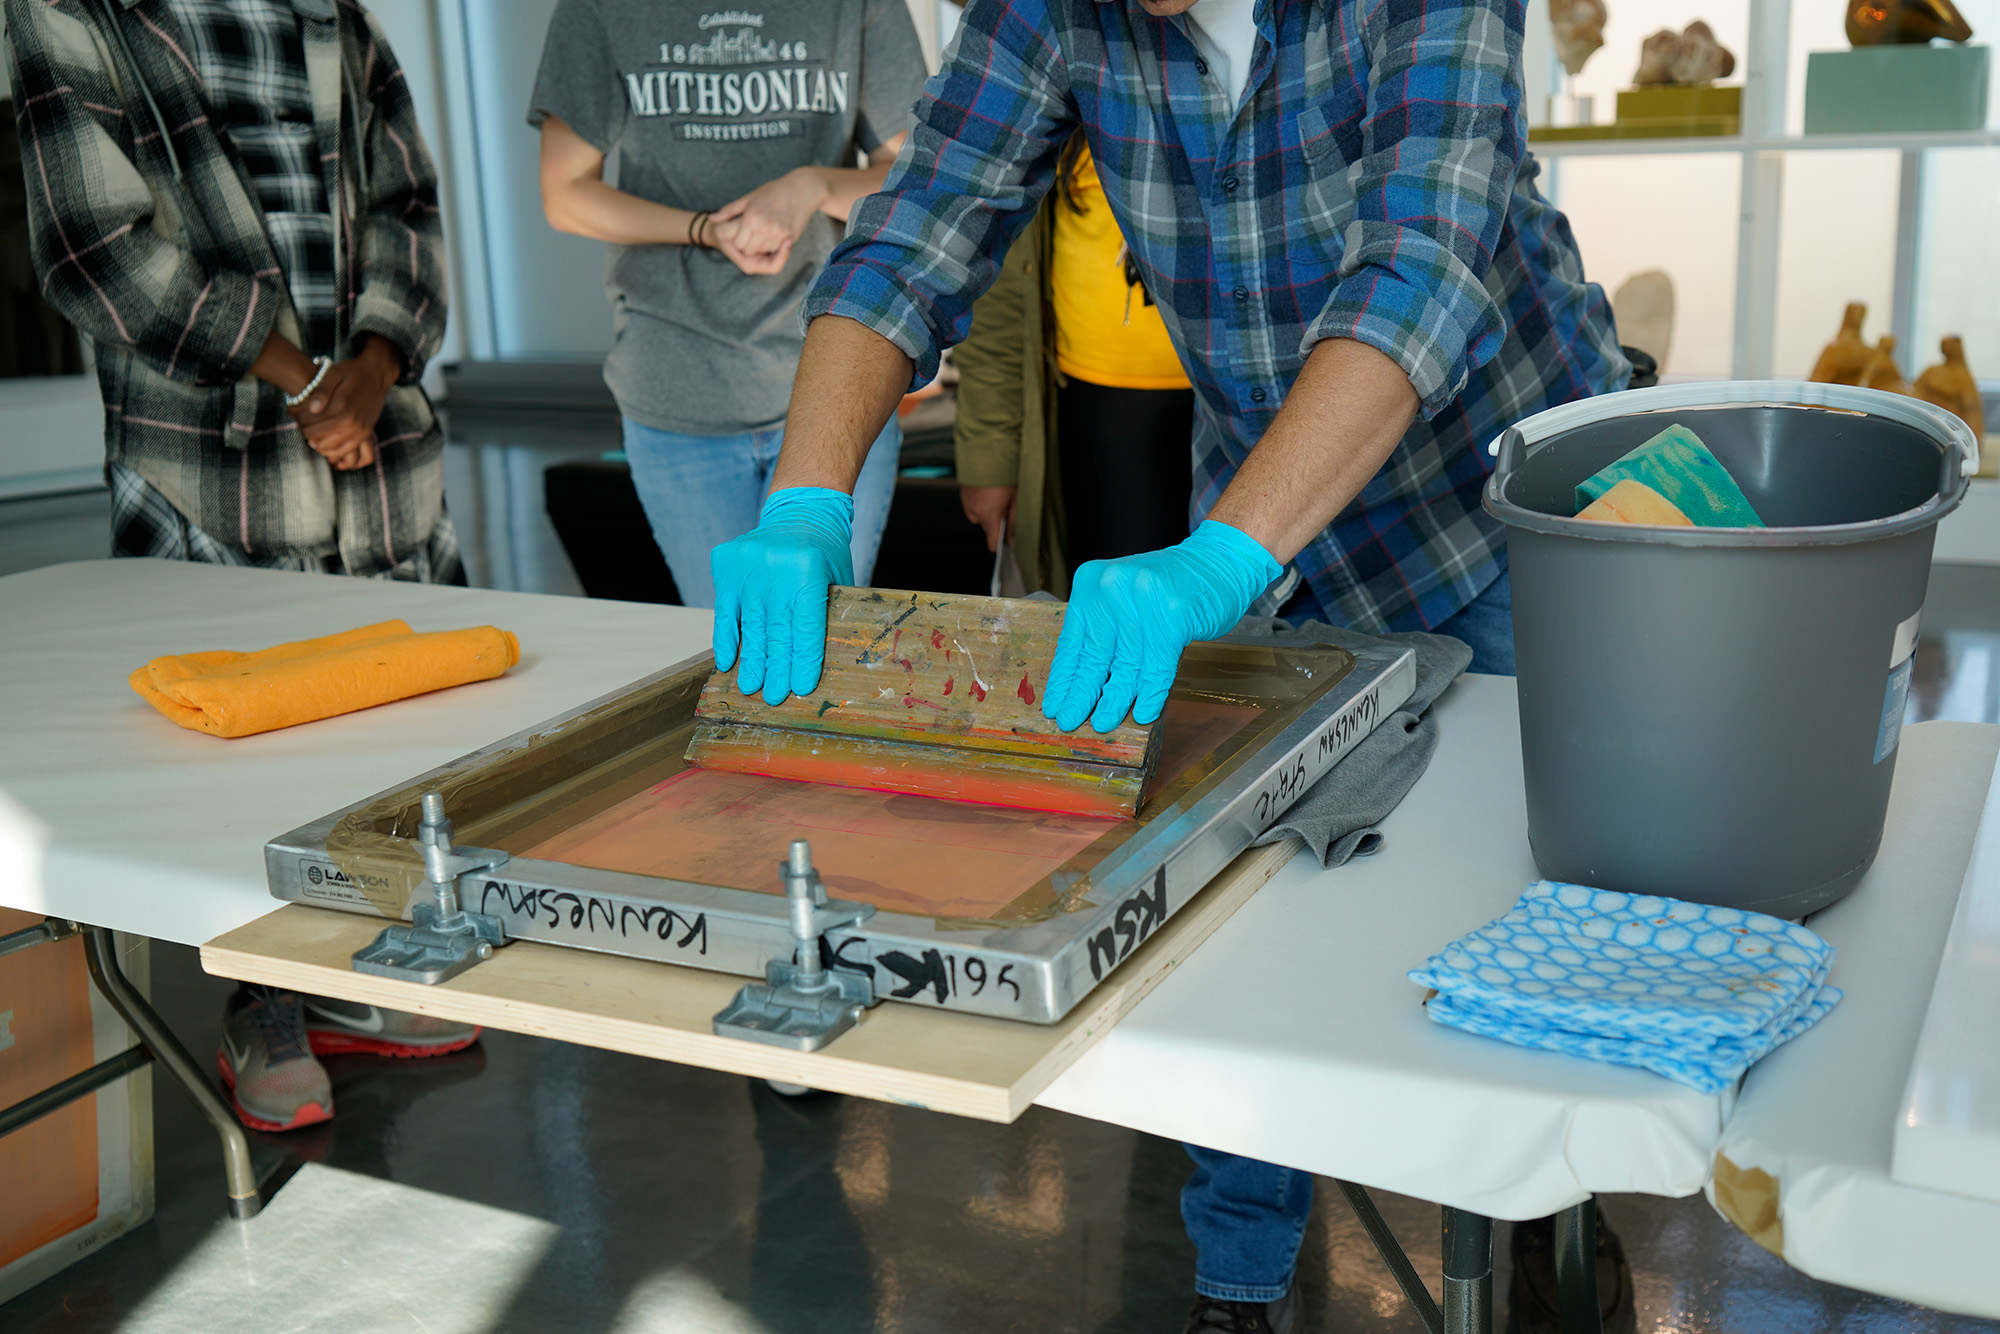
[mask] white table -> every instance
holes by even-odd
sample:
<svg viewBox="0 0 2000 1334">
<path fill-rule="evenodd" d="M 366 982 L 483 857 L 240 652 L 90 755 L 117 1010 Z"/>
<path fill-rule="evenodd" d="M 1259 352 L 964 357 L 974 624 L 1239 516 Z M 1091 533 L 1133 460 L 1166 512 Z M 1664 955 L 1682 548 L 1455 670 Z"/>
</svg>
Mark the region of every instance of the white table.
<svg viewBox="0 0 2000 1334">
<path fill-rule="evenodd" d="M 0 881 L 0 904 L 195 946 L 273 910 L 262 855 L 266 840 L 706 649 L 711 617 L 693 610 L 148 560 L 66 563 L 0 579 L 0 789 L 40 827 L 40 874 Z M 424 631 L 494 623 L 520 636 L 523 662 L 501 678 L 291 729 L 228 741 L 182 729 L 154 712 L 127 685 L 128 673 L 157 655 L 208 649 L 254 649 L 396 618 Z"/>
<path fill-rule="evenodd" d="M 1809 1038 L 1782 1048 L 1750 1071 L 1717 1151 L 1728 1164 L 1717 1169 L 1736 1189 L 1710 1192 L 1718 1207 L 1758 1240 L 1815 1278 L 1970 1315 L 2000 1316 L 2000 1283 L 1993 1271 L 2000 1245 L 2000 1203 L 1900 1184 L 1890 1176 L 1892 1147 L 1913 1053 L 1921 1030 L 2000 743 L 2000 727 L 1932 722 L 1905 730 L 1888 831 L 1876 867 L 1851 896 L 1814 917 L 1810 924 L 1840 951 L 1831 979 L 1847 996 Z M 2000 1015 L 1987 1015 L 1988 1032 Z"/>
<path fill-rule="evenodd" d="M 0 903 L 177 941 L 200 943 L 271 911 L 260 851 L 267 838 L 621 686 L 706 646 L 708 615 L 678 609 L 153 562 L 91 562 L 0 578 L 0 789 L 42 827 L 40 871 L 0 883 Z M 1502 912 L 1535 874 L 1526 846 L 1513 691 L 1504 679 L 1466 677 L 1438 702 L 1443 741 L 1428 774 L 1386 824 L 1384 852 L 1331 873 L 1298 858 L 1039 1099 L 1067 1111 L 1507 1218 L 1537 1217 L 1605 1190 L 1684 1195 L 1701 1189 L 1734 1103 L 1645 1074 L 1492 1043 L 1428 1023 L 1405 973 L 1445 942 Z M 160 652 L 266 645 L 396 616 L 423 630 L 494 622 L 522 636 L 524 663 L 507 677 L 288 731 L 229 742 L 184 731 L 153 714 L 124 684 L 130 669 Z M 1843 1070 L 1898 1032 L 1854 1020 L 1878 1007 L 1907 1009 L 1913 1036 L 1972 833 L 1977 801 L 1932 800 L 1933 789 L 1966 787 L 1965 758 L 1982 747 L 1989 770 L 2000 729 L 1929 723 L 1906 734 L 1885 851 L 1861 889 L 1824 919 L 1852 992 L 1840 1011 L 1751 1076 L 1752 1096 L 1795 1066 Z M 1901 916 L 1903 887 L 1943 906 L 1929 935 Z M 1851 1080 L 1832 1080 L 1811 1093 L 1822 1102 L 1863 1102 Z M 1890 1106 L 1901 1089 L 1901 1068 L 1880 1083 Z"/>
<path fill-rule="evenodd" d="M 1290 864 L 1038 1100 L 1052 1107 L 1503 1218 L 1540 1218 L 1604 1190 L 1686 1196 L 1700 1190 L 1733 1096 L 1704 1095 L 1655 1075 L 1507 1046 L 1431 1023 L 1421 1007 L 1423 991 L 1403 976 L 1446 942 L 1500 915 L 1537 876 L 1526 840 L 1515 691 L 1509 678 L 1467 676 L 1437 701 L 1441 743 L 1427 774 L 1384 824 L 1384 850 L 1329 872 L 1305 855 Z"/>
</svg>

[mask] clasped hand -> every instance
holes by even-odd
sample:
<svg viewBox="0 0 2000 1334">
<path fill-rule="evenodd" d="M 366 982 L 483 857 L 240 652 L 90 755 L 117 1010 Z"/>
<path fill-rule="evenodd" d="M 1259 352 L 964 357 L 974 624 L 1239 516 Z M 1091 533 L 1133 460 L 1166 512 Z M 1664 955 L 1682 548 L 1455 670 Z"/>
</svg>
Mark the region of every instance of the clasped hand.
<svg viewBox="0 0 2000 1334">
<path fill-rule="evenodd" d="M 702 236 L 746 274 L 772 275 L 783 271 L 793 245 L 802 236 L 830 192 L 824 177 L 813 168 L 800 166 L 715 211 Z"/>
<path fill-rule="evenodd" d="M 372 337 L 359 355 L 331 365 L 308 401 L 287 410 L 311 447 L 337 470 L 348 471 L 373 465 L 379 449 L 374 427 L 380 418 L 388 392 L 401 376 L 400 358 L 385 340 Z"/>
<path fill-rule="evenodd" d="M 1043 713 L 1066 732 L 1088 720 L 1099 734 L 1115 730 L 1129 712 L 1139 725 L 1155 722 L 1163 710 L 1183 652 L 1190 643 L 1228 633 L 1283 569 L 1257 541 L 1230 525 L 1210 520 L 1175 547 L 1113 560 L 1087 562 L 1077 570 L 1044 697 Z"/>
</svg>

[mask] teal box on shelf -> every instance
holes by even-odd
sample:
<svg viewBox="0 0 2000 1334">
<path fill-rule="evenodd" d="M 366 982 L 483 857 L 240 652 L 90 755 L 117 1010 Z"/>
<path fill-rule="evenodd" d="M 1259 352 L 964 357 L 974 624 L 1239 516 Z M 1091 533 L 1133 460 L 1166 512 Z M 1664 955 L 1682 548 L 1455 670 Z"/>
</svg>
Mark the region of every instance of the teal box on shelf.
<svg viewBox="0 0 2000 1334">
<path fill-rule="evenodd" d="M 1977 130 L 1985 126 L 1988 98 L 1989 49 L 1981 45 L 1893 45 L 1809 53 L 1803 128 L 1807 134 Z"/>
</svg>

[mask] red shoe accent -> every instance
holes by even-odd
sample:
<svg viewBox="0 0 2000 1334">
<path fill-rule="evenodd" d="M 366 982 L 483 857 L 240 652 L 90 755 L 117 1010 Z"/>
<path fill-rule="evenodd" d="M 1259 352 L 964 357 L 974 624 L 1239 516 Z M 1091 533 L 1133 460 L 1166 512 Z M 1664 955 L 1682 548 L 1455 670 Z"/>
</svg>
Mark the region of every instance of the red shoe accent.
<svg viewBox="0 0 2000 1334">
<path fill-rule="evenodd" d="M 308 1028 L 307 1035 L 310 1048 L 315 1055 L 330 1055 L 362 1053 L 404 1059 L 417 1059 L 445 1055 L 465 1049 L 477 1041 L 483 1029 L 476 1026 L 468 1037 L 450 1042 L 434 1044 L 400 1043 L 377 1037 L 340 1030 Z"/>
<path fill-rule="evenodd" d="M 249 1128 L 270 1133 L 277 1133 L 326 1122 L 332 1118 L 332 1109 L 315 1102 L 302 1104 L 289 1123 L 280 1123 L 259 1117 L 247 1110 L 236 1096 L 236 1083 L 233 1069 L 224 1053 L 217 1052 L 217 1064 L 223 1083 L 230 1093 L 232 1106 L 241 1121 Z"/>
</svg>

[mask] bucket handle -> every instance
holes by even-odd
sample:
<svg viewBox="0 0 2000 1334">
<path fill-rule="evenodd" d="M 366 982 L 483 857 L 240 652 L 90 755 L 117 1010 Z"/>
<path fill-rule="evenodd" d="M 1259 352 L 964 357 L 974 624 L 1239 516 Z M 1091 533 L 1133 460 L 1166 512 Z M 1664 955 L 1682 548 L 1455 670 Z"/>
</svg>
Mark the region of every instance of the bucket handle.
<svg viewBox="0 0 2000 1334">
<path fill-rule="evenodd" d="M 1921 430 L 1946 444 L 1940 494 L 1950 494 L 1958 478 L 1971 478 L 1979 471 L 1981 441 L 1956 414 L 1925 401 L 1884 391 L 1811 382 L 1779 381 L 1683 382 L 1580 399 L 1535 414 L 1524 423 L 1533 427 L 1537 440 L 1615 416 L 1750 403 L 1767 403 L 1868 412 Z M 1530 443 L 1525 432 L 1515 425 L 1487 446 L 1499 472 L 1511 472 L 1516 453 Z M 1956 444 L 1957 468 L 1950 466 Z"/>
</svg>

